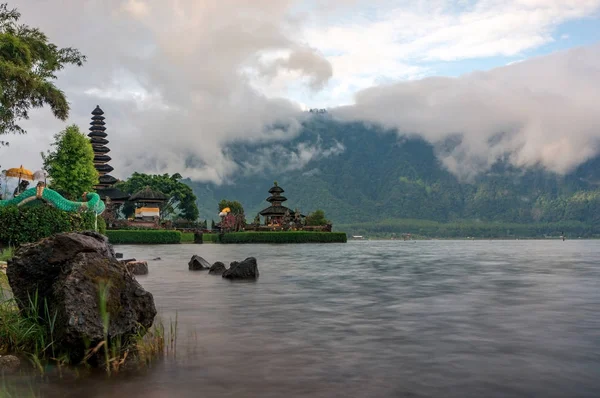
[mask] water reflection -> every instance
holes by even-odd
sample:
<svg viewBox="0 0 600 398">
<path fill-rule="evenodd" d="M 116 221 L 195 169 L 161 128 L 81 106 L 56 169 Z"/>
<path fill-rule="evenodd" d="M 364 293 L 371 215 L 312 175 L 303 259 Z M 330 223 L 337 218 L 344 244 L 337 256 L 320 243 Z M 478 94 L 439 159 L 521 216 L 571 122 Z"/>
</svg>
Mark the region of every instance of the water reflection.
<svg viewBox="0 0 600 398">
<path fill-rule="evenodd" d="M 52 382 L 41 387 L 48 396 L 75 397 L 215 397 L 520 397 L 524 396 L 565 397 L 600 396 L 600 290 L 600 241 L 422 242 L 361 242 L 340 245 L 224 245 L 120 246 L 126 257 L 163 259 L 150 262 L 150 275 L 137 278 L 153 295 L 163 319 L 178 317 L 179 331 L 177 358 L 171 358 L 142 373 L 113 379 L 93 378 L 75 382 Z M 187 262 L 193 253 L 212 261 L 232 261 L 255 255 L 259 262 L 260 278 L 256 283 L 236 283 L 202 272 L 187 271 Z"/>
</svg>

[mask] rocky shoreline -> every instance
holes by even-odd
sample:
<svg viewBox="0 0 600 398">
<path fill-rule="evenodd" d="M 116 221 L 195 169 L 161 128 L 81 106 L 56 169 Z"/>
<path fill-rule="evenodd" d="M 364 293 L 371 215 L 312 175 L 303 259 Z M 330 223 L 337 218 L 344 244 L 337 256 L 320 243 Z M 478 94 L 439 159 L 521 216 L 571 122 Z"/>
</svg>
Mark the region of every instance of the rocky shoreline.
<svg viewBox="0 0 600 398">
<path fill-rule="evenodd" d="M 94 232 L 61 233 L 32 244 L 26 244 L 17 249 L 11 261 L 7 264 L 6 275 L 14 300 L 14 307 L 4 307 L 5 314 L 28 323 L 52 336 L 52 348 L 37 354 L 40 360 L 53 360 L 58 352 L 72 364 L 83 364 L 108 368 L 114 364 L 107 364 L 103 356 L 106 349 L 117 350 L 116 357 L 124 362 L 127 355 L 135 352 L 136 344 L 153 325 L 156 312 L 153 296 L 138 283 L 131 269 L 143 270 L 143 263 L 138 262 L 130 267 L 116 259 L 114 251 L 105 236 Z M 24 340 L 23 344 L 3 347 L 10 354 L 28 354 L 27 348 L 20 352 L 25 347 L 34 346 L 38 341 L 28 341 L 26 336 L 17 336 Z M 32 318 L 28 314 L 38 314 Z M 31 297 L 40 298 L 32 301 Z"/>
<path fill-rule="evenodd" d="M 151 329 L 165 327 L 161 324 L 153 325 L 156 312 L 153 296 L 137 282 L 135 275 L 147 275 L 149 271 L 148 263 L 161 260 L 159 256 L 149 261 L 138 260 L 134 258 L 124 259 L 122 254 L 116 253 L 106 237 L 95 232 L 61 233 L 31 244 L 25 244 L 16 250 L 12 259 L 7 262 L 0 262 L 1 281 L 11 300 L 5 302 L 0 318 L 5 317 L 8 322 L 32 322 L 33 327 L 48 331 L 52 337 L 52 347 L 46 352 L 35 352 L 36 360 L 44 362 L 53 362 L 55 357 L 49 351 L 58 352 L 74 366 L 104 367 L 108 370 L 116 365 L 104 358 L 104 347 L 119 348 L 115 358 L 122 366 L 129 353 L 128 365 L 137 363 L 135 359 L 138 346 L 145 333 L 153 340 Z M 228 266 L 220 261 L 210 263 L 200 256 L 193 255 L 188 264 L 189 271 L 205 271 L 209 274 L 232 280 L 257 280 L 259 276 L 257 260 L 253 257 L 231 262 Z M 23 365 L 25 357 L 32 355 L 29 349 L 38 343 L 24 338 L 19 345 L 0 345 L 0 373 L 12 373 Z M 157 353 L 162 351 L 162 343 L 155 341 Z M 39 301 L 31 302 L 28 297 L 40 297 Z M 30 320 L 26 314 L 38 314 Z"/>
</svg>

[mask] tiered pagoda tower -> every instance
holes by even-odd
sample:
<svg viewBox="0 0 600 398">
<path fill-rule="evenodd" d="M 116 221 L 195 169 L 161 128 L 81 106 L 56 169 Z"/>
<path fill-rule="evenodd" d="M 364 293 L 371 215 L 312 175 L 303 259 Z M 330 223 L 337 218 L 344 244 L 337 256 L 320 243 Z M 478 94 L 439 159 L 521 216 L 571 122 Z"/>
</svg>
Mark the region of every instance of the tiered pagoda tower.
<svg viewBox="0 0 600 398">
<path fill-rule="evenodd" d="M 275 223 L 276 224 L 280 224 L 283 220 L 287 212 L 291 217 L 295 217 L 295 212 L 281 204 L 288 199 L 281 194 L 285 191 L 275 182 L 273 187 L 271 187 L 269 191 L 270 195 L 266 200 L 270 203 L 270 206 L 263 210 L 258 213 L 265 218 L 265 224 Z"/>
<path fill-rule="evenodd" d="M 103 110 L 97 105 L 93 111 L 90 125 L 88 137 L 90 137 L 92 146 L 94 151 L 94 165 L 99 174 L 99 183 L 94 187 L 102 200 L 110 199 L 113 202 L 122 203 L 130 196 L 112 186 L 119 181 L 109 173 L 115 169 L 107 163 L 112 159 L 108 154 L 111 150 L 105 145 L 110 142 L 106 139 L 107 135 L 103 114 Z"/>
</svg>

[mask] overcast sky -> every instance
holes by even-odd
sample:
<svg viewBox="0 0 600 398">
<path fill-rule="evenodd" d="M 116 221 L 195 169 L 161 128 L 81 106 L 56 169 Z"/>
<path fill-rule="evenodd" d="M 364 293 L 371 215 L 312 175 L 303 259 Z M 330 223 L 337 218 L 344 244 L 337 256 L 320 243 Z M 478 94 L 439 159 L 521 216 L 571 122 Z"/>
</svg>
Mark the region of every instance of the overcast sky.
<svg viewBox="0 0 600 398">
<path fill-rule="evenodd" d="M 57 84 L 67 93 L 72 109 L 68 123 L 76 123 L 87 132 L 91 112 L 97 104 L 104 108 L 116 177 L 124 178 L 134 170 L 148 172 L 178 172 L 193 179 L 220 182 L 241 171 L 221 149 L 229 142 L 264 140 L 278 141 L 291 138 L 298 131 L 300 110 L 310 107 L 326 107 L 343 120 L 368 120 L 399 128 L 402 133 L 416 134 L 433 143 L 457 133 L 465 135 L 459 148 L 442 159 L 452 172 L 467 177 L 483 169 L 507 151 L 512 162 L 519 165 L 541 164 L 557 172 L 566 172 L 598 152 L 600 133 L 598 105 L 600 98 L 600 0 L 405 0 L 333 0 L 329 1 L 287 0 L 21 0 L 9 3 L 23 13 L 22 22 L 41 28 L 57 45 L 78 47 L 89 59 L 83 68 L 69 67 L 62 72 Z M 47 109 L 32 112 L 30 120 L 22 124 L 30 132 L 25 136 L 10 136 L 11 148 L 0 148 L 1 168 L 23 165 L 36 170 L 41 166 L 40 152 L 48 149 L 53 135 L 67 125 L 55 120 Z M 300 160 L 327 156 L 340 148 L 298 148 Z"/>
</svg>

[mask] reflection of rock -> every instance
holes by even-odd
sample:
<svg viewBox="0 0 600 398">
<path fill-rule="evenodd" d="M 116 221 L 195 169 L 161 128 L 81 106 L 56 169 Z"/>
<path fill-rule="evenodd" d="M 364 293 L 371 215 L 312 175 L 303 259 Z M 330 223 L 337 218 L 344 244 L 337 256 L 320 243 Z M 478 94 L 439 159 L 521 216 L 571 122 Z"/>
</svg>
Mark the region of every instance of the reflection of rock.
<svg viewBox="0 0 600 398">
<path fill-rule="evenodd" d="M 209 274 L 217 275 L 221 275 L 226 271 L 226 267 L 224 263 L 220 262 L 216 262 L 210 267 Z"/>
<path fill-rule="evenodd" d="M 131 261 L 126 264 L 127 269 L 135 275 L 144 275 L 148 274 L 148 265 L 146 261 Z"/>
<path fill-rule="evenodd" d="M 11 355 L 0 355 L 0 375 L 13 373 L 19 369 L 20 365 L 20 361 L 18 357 Z"/>
<path fill-rule="evenodd" d="M 194 255 L 191 259 L 188 264 L 189 268 L 189 270 L 205 270 L 210 269 L 211 265 L 210 263 L 200 256 Z"/>
<path fill-rule="evenodd" d="M 70 352 L 74 361 L 80 360 L 87 348 L 94 347 L 104 340 L 103 326 L 99 303 L 100 291 L 106 292 L 106 309 L 109 315 L 108 339 L 120 338 L 122 343 L 126 345 L 139 331 L 152 325 L 156 312 L 152 294 L 144 290 L 125 266 L 116 259 L 105 237 L 95 232 L 59 234 L 36 243 L 21 246 L 16 252 L 7 270 L 7 275 L 16 300 L 21 309 L 29 307 L 29 298 L 37 294 L 39 298 L 38 311 L 41 318 L 45 320 L 45 302 L 47 302 L 49 313 L 57 315 L 54 324 L 54 338 L 59 352 Z"/>
<path fill-rule="evenodd" d="M 222 277 L 229 279 L 257 279 L 259 275 L 256 259 L 254 257 L 250 257 L 240 262 L 233 262 L 230 264 L 230 268 L 223 273 Z"/>
</svg>

